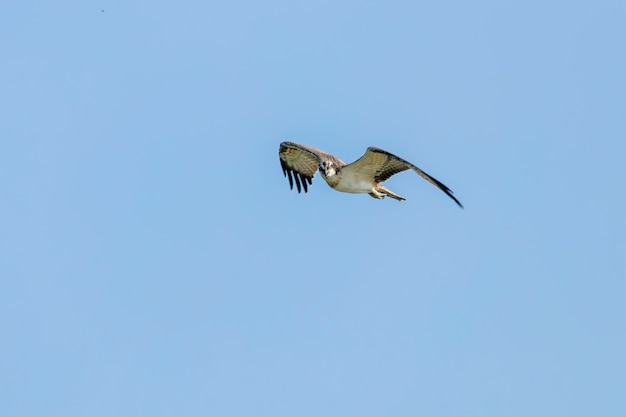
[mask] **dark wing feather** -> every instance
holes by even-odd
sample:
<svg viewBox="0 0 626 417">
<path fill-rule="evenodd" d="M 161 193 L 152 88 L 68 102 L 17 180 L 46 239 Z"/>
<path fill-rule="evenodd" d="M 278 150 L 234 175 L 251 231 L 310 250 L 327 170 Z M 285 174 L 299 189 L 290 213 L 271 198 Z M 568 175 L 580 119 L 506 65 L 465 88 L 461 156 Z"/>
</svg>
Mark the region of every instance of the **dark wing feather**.
<svg viewBox="0 0 626 417">
<path fill-rule="evenodd" d="M 448 187 L 416 166 L 405 160 L 391 153 L 376 147 L 369 147 L 363 157 L 346 167 L 355 167 L 354 169 L 360 171 L 364 171 L 373 176 L 377 182 L 384 182 L 392 176 L 398 173 L 411 169 L 427 181 L 444 192 L 462 208 L 462 204 L 456 198 Z"/>
<path fill-rule="evenodd" d="M 279 156 L 282 169 L 285 176 L 289 179 L 290 187 L 292 190 L 294 181 L 299 194 L 302 188 L 307 192 L 308 186 L 312 184 L 312 180 L 318 170 L 319 165 L 322 160 L 330 160 L 339 162 L 339 166 L 346 164 L 331 155 L 312 147 L 291 142 L 282 142 L 279 148 Z"/>
</svg>

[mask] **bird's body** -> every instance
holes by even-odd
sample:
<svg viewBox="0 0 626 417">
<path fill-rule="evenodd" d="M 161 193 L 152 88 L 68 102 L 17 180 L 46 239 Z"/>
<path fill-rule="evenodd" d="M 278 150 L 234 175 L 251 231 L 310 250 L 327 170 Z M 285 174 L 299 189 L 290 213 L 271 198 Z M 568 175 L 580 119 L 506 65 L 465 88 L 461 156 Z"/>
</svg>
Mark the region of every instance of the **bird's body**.
<svg viewBox="0 0 626 417">
<path fill-rule="evenodd" d="M 374 187 L 371 182 L 364 180 L 358 178 L 353 176 L 344 176 L 342 171 L 332 176 L 324 178 L 330 186 L 334 189 L 341 192 L 352 193 L 371 193 L 374 191 Z"/>
<path fill-rule="evenodd" d="M 361 158 L 351 164 L 347 164 L 333 155 L 312 147 L 291 142 L 284 142 L 280 144 L 279 153 L 280 160 L 284 175 L 288 178 L 292 189 L 295 180 L 298 192 L 303 188 L 306 193 L 313 178 L 318 171 L 330 187 L 338 191 L 349 193 L 366 193 L 375 198 L 380 199 L 388 196 L 402 202 L 405 199 L 382 186 L 381 183 L 397 173 L 410 169 L 444 192 L 461 207 L 461 203 L 452 195 L 452 191 L 442 183 L 407 161 L 379 148 L 369 147 Z"/>
</svg>

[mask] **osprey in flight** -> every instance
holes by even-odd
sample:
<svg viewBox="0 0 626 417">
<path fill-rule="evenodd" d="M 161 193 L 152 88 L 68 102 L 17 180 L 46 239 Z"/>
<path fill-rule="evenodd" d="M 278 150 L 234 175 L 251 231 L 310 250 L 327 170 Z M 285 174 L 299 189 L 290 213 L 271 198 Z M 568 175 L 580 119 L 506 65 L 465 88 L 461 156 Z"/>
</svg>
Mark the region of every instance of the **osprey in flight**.
<svg viewBox="0 0 626 417">
<path fill-rule="evenodd" d="M 407 161 L 379 148 L 369 147 L 361 158 L 349 165 L 332 155 L 312 147 L 292 142 L 284 142 L 280 144 L 279 153 L 280 161 L 284 175 L 288 177 L 291 189 L 293 189 L 294 178 L 299 194 L 302 187 L 306 193 L 310 184 L 318 169 L 322 177 L 330 187 L 338 191 L 350 193 L 368 193 L 372 198 L 383 199 L 386 195 L 401 202 L 406 199 L 381 186 L 381 183 L 398 173 L 411 169 L 427 181 L 444 192 L 462 208 L 462 204 L 454 197 L 452 191 L 442 183 Z"/>
</svg>

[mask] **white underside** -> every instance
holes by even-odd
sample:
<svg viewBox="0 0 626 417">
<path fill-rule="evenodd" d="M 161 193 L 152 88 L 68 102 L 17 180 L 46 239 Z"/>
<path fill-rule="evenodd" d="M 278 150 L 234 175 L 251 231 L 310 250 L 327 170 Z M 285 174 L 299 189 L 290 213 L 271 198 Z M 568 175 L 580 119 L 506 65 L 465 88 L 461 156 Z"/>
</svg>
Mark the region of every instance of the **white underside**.
<svg viewBox="0 0 626 417">
<path fill-rule="evenodd" d="M 370 193 L 374 192 L 374 183 L 370 182 L 347 177 L 349 178 L 340 178 L 339 182 L 333 186 L 333 184 L 328 183 L 333 188 L 338 191 L 350 193 Z"/>
</svg>

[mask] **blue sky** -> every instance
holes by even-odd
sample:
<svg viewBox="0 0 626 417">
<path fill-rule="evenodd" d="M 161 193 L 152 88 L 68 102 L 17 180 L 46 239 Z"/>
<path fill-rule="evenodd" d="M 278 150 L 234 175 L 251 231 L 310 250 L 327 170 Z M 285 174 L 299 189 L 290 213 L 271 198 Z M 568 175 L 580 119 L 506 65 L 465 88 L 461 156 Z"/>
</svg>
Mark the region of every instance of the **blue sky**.
<svg viewBox="0 0 626 417">
<path fill-rule="evenodd" d="M 476 1 L 472 2 L 346 1 L 89 1 L 7 3 L 0 18 L 1 79 L 0 232 L 1 415 L 12 416 L 351 416 L 626 416 L 625 197 L 626 110 L 625 3 L 618 1 Z M 411 172 L 394 177 L 386 184 L 407 202 L 334 192 L 317 176 L 308 194 L 291 192 L 278 163 L 278 145 L 283 139 L 309 144 L 351 162 L 375 145 L 406 158 L 452 188 L 466 210 Z"/>
</svg>

